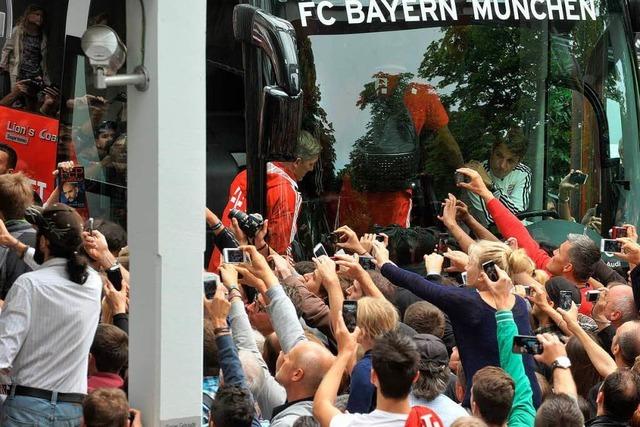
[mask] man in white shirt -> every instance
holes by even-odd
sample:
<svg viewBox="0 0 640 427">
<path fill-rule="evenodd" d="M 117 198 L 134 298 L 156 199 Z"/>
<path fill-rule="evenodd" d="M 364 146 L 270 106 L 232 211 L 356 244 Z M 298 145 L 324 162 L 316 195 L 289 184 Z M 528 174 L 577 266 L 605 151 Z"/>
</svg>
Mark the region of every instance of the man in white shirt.
<svg viewBox="0 0 640 427">
<path fill-rule="evenodd" d="M 377 339 L 371 352 L 372 362 L 371 383 L 376 386 L 377 400 L 376 409 L 368 414 L 342 414 L 334 404 L 343 373 L 357 348 L 357 336 L 360 332 L 358 327 L 352 335 L 347 331 L 343 321 L 339 321 L 343 325 L 336 327 L 336 338 L 338 342 L 338 355 L 334 364 L 325 376 L 315 395 L 313 410 L 315 418 L 319 421 L 322 427 L 396 427 L 415 426 L 444 427 L 438 415 L 430 409 L 422 407 L 411 407 L 409 397 L 412 386 L 419 376 L 418 367 L 420 357 L 415 344 L 407 337 L 395 331 L 390 332 Z M 352 389 L 350 393 L 358 393 L 358 389 Z"/>
<path fill-rule="evenodd" d="M 512 213 L 516 214 L 526 211 L 529 205 L 532 173 L 530 168 L 521 162 L 527 152 L 527 143 L 522 131 L 517 128 L 513 128 L 503 137 L 496 139 L 493 144 L 489 161 L 481 162 L 473 161 L 466 165 L 479 173 L 487 186 L 493 193 Z M 471 208 L 475 217 L 484 225 L 493 224 L 493 219 L 490 215 L 483 200 L 475 194 L 469 192 L 468 196 Z"/>
<path fill-rule="evenodd" d="M 0 425 L 7 427 L 30 425 L 80 425 L 82 414 L 82 402 L 87 390 L 88 353 L 99 321 L 102 282 L 97 272 L 89 267 L 86 258 L 79 254 L 82 243 L 82 219 L 73 208 L 56 202 L 42 211 L 32 208 L 27 209 L 26 219 L 38 228 L 34 259 L 39 265 L 36 270 L 19 276 L 9 292 L 0 316 L 0 370 L 9 371 L 12 379 L 12 386 L 2 409 Z M 16 248 L 24 245 L 7 232 L 4 224 L 0 222 L 0 245 Z"/>
</svg>

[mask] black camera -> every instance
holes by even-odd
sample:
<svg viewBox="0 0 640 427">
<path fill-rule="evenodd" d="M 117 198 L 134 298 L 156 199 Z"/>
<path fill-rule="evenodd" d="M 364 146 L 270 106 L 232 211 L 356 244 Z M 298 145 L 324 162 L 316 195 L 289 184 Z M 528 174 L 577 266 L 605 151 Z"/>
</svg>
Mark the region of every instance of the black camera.
<svg viewBox="0 0 640 427">
<path fill-rule="evenodd" d="M 32 93 L 38 93 L 44 89 L 46 85 L 44 81 L 43 80 L 35 79 L 31 79 L 26 82 L 29 91 Z"/>
<path fill-rule="evenodd" d="M 246 214 L 246 213 L 236 209 L 232 209 L 229 213 L 228 217 L 231 219 L 235 218 L 236 219 L 241 230 L 250 238 L 254 238 L 258 231 L 263 227 L 264 221 L 261 215 L 256 213 L 252 214 Z"/>
</svg>

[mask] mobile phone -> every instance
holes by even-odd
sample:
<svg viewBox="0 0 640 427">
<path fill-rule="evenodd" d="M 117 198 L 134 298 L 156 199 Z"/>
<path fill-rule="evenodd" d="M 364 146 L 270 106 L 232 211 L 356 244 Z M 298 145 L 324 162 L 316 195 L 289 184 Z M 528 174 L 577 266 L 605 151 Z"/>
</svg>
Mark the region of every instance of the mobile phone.
<svg viewBox="0 0 640 427">
<path fill-rule="evenodd" d="M 583 173 L 579 171 L 575 171 L 570 174 L 569 179 L 569 183 L 574 184 L 580 185 L 584 185 L 586 183 L 588 176 L 588 174 Z"/>
<path fill-rule="evenodd" d="M 385 236 L 378 234 L 376 234 L 375 239 L 375 240 L 379 242 L 384 243 L 385 239 Z"/>
<path fill-rule="evenodd" d="M 93 236 L 94 224 L 94 218 L 92 217 L 90 217 L 88 221 L 88 229 L 89 235 Z"/>
<path fill-rule="evenodd" d="M 622 252 L 622 243 L 617 241 L 618 240 L 610 239 L 602 239 L 601 242 L 601 252 L 610 253 Z"/>
<path fill-rule="evenodd" d="M 465 271 L 466 272 L 461 272 L 461 280 L 463 285 L 466 286 L 468 284 L 467 279 L 467 272 Z"/>
<path fill-rule="evenodd" d="M 567 290 L 561 290 L 560 293 L 560 297 L 559 308 L 563 309 L 564 310 L 568 310 L 571 308 L 573 300 L 572 296 L 572 292 Z"/>
<path fill-rule="evenodd" d="M 443 218 L 445 205 L 442 203 L 441 203 L 438 206 L 438 216 Z"/>
<path fill-rule="evenodd" d="M 595 302 L 598 300 L 600 293 L 600 291 L 598 290 L 591 290 L 586 292 L 586 300 L 589 302 Z"/>
<path fill-rule="evenodd" d="M 224 263 L 229 264 L 239 264 L 244 263 L 248 261 L 248 257 L 246 255 L 241 249 L 237 248 L 223 248 L 223 257 Z"/>
<path fill-rule="evenodd" d="M 530 297 L 532 293 L 532 289 L 531 286 L 525 285 L 523 285 L 523 288 L 527 297 Z"/>
<path fill-rule="evenodd" d="M 472 180 L 468 176 L 461 172 L 455 172 L 454 176 L 456 185 L 460 183 L 468 183 Z"/>
<path fill-rule="evenodd" d="M 627 229 L 626 227 L 618 226 L 613 226 L 611 230 L 611 238 L 614 239 L 620 238 L 627 237 Z"/>
<path fill-rule="evenodd" d="M 488 261 L 482 264 L 482 268 L 487 275 L 490 280 L 494 282 L 496 282 L 499 280 L 499 276 L 497 271 L 496 266 L 494 261 Z"/>
<path fill-rule="evenodd" d="M 361 266 L 362 266 L 364 270 L 373 270 L 375 269 L 375 265 L 372 257 L 364 256 L 363 257 L 359 257 L 358 261 Z"/>
<path fill-rule="evenodd" d="M 513 339 L 513 343 L 512 352 L 518 354 L 528 354 L 532 355 L 541 354 L 543 351 L 543 345 L 539 342 L 535 336 L 515 335 Z"/>
<path fill-rule="evenodd" d="M 208 272 L 203 272 L 203 286 L 205 297 L 208 299 L 212 299 L 214 296 L 217 288 L 218 282 L 218 277 L 216 274 Z"/>
<path fill-rule="evenodd" d="M 122 275 L 120 266 L 121 265 L 117 264 L 113 266 L 106 270 L 106 274 L 109 281 L 113 286 L 116 291 L 121 291 L 122 287 Z"/>
<path fill-rule="evenodd" d="M 343 318 L 349 332 L 354 332 L 357 322 L 357 300 L 343 300 L 342 312 Z"/>
<path fill-rule="evenodd" d="M 315 258 L 318 258 L 324 255 L 324 256 L 328 256 L 328 253 L 325 248 L 321 243 L 319 243 L 314 247 L 313 252 Z"/>
</svg>

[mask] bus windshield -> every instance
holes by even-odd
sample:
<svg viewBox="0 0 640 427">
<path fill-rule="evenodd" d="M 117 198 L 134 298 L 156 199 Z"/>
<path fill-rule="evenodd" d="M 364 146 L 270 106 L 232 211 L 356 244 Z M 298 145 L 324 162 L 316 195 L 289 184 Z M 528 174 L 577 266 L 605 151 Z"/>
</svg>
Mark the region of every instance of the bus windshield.
<svg viewBox="0 0 640 427">
<path fill-rule="evenodd" d="M 476 20 L 459 17 L 456 21 L 413 23 L 396 16 L 395 22 L 349 25 L 339 1 L 329 12 L 335 23 L 330 27 L 308 16 L 303 27 L 297 2 L 268 2 L 269 11 L 292 22 L 296 29 L 305 97 L 303 127 L 319 135 L 325 149 L 315 176 L 306 180 L 315 186 L 307 193 L 318 195 L 336 193 L 340 197 L 323 197 L 330 225 L 347 224 L 361 232 L 368 231 L 375 225 L 432 225 L 441 200 L 449 193 L 456 193 L 487 226 L 492 222 L 484 205 L 455 187 L 454 170 L 464 164 L 486 171 L 481 175 L 507 196 L 505 202 L 514 213 L 553 210 L 562 215 L 559 203 L 569 197 L 570 208 L 564 219 L 591 223 L 601 233 L 592 217 L 610 216 L 609 222 L 638 221 L 638 210 L 627 204 L 637 190 L 627 185 L 636 173 L 638 134 L 637 88 L 630 31 L 625 29 L 625 10 L 621 0 L 596 1 L 596 19 L 572 20 Z M 574 169 L 587 175 L 585 183 L 567 188 L 565 177 Z M 372 199 L 394 213 L 377 213 L 370 194 L 386 193 L 386 197 Z M 365 209 L 352 207 L 364 193 L 368 203 Z M 545 218 L 541 215 L 524 220 L 528 223 Z M 608 213 L 595 212 L 607 205 Z M 407 208 L 399 208 L 404 197 Z"/>
</svg>

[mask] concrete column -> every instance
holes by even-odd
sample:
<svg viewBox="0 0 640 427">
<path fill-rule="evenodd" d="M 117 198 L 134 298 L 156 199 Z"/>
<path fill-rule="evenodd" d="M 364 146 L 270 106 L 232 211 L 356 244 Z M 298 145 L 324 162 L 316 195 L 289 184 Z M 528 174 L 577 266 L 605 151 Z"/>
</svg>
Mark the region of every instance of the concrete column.
<svg viewBox="0 0 640 427">
<path fill-rule="evenodd" d="M 131 279 L 129 388 L 131 405 L 142 410 L 144 426 L 199 426 L 201 417 L 202 357 L 202 261 L 204 246 L 205 168 L 205 62 L 206 0 L 177 1 L 173 0 L 143 0 L 146 9 L 145 64 L 150 74 L 150 87 L 145 93 L 128 86 L 128 227 L 131 256 Z M 142 15 L 139 1 L 127 1 L 127 39 L 129 72 L 141 62 Z"/>
</svg>

